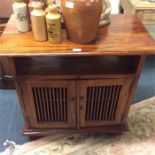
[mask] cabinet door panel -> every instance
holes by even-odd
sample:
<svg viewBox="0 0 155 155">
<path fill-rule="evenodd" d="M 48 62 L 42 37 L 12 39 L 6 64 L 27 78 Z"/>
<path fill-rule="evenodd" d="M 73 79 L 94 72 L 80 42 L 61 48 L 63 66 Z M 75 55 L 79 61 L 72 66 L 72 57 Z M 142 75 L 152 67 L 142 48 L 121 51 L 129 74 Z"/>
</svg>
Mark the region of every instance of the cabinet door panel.
<svg viewBox="0 0 155 155">
<path fill-rule="evenodd" d="M 22 83 L 23 87 L 22 87 L 24 94 L 24 101 L 26 106 L 27 112 L 31 126 L 31 127 L 35 128 L 68 128 L 68 127 L 72 128 L 76 127 L 76 82 L 74 81 L 29 81 Z"/>
<path fill-rule="evenodd" d="M 79 81 L 80 85 L 79 83 L 80 89 L 79 87 L 80 92 L 79 105 L 80 111 L 79 109 L 80 123 L 80 127 L 92 127 L 110 125 L 116 125 L 121 123 L 122 116 L 123 116 L 127 101 L 128 100 L 129 90 L 132 80 L 130 79 L 106 79 L 102 80 L 87 80 Z"/>
</svg>

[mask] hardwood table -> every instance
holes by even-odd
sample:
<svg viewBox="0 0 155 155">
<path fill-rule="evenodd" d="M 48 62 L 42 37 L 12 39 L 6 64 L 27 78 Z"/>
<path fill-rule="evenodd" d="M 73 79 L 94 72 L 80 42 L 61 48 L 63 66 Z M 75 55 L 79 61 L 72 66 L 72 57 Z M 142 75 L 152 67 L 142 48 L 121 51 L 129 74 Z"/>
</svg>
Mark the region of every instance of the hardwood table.
<svg viewBox="0 0 155 155">
<path fill-rule="evenodd" d="M 63 41 L 59 44 L 52 44 L 48 42 L 37 42 L 33 40 L 32 32 L 23 33 L 19 33 L 15 30 L 14 23 L 12 19 L 8 22 L 6 29 L 0 39 L 0 56 L 8 59 L 11 72 L 18 94 L 22 111 L 25 121 L 25 127 L 23 133 L 26 135 L 43 135 L 64 132 L 100 132 L 113 133 L 125 131 L 127 129 L 126 120 L 129 109 L 144 62 L 145 56 L 151 54 L 155 54 L 155 42 L 146 31 L 143 25 L 136 16 L 118 15 L 112 15 L 111 24 L 100 29 L 96 41 L 88 44 L 76 44 L 66 39 L 66 35 L 63 31 Z"/>
</svg>

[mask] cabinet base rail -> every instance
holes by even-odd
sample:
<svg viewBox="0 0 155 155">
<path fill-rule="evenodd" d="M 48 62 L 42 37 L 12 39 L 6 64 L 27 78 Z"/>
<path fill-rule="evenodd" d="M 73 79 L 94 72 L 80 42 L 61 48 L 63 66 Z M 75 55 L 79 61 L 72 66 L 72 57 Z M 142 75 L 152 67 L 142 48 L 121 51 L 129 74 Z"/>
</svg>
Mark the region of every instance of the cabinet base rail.
<svg viewBox="0 0 155 155">
<path fill-rule="evenodd" d="M 30 136 L 34 136 L 39 137 L 46 136 L 54 134 L 62 134 L 62 133 L 66 134 L 81 133 L 79 134 L 95 133 L 107 133 L 105 134 L 111 133 L 118 134 L 116 133 L 121 133 L 126 131 L 130 131 L 129 130 L 127 123 L 126 123 L 122 125 L 116 125 L 100 127 L 96 127 L 82 128 L 78 130 L 79 129 L 39 129 L 27 128 L 25 124 L 23 131 L 23 135 Z"/>
</svg>

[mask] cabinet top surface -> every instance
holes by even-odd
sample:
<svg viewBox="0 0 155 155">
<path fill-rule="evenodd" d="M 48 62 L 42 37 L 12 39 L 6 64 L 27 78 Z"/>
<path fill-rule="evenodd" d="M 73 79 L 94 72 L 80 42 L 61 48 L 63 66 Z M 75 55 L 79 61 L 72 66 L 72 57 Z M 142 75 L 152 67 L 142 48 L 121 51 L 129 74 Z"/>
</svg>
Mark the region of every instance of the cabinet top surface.
<svg viewBox="0 0 155 155">
<path fill-rule="evenodd" d="M 111 18 L 111 24 L 104 27 L 100 28 L 97 38 L 93 43 L 85 44 L 80 44 L 74 43 L 66 39 L 65 31 L 63 34 L 63 39 L 62 43 L 58 44 L 52 44 L 47 41 L 45 42 L 36 42 L 33 38 L 32 32 L 22 33 L 17 32 L 15 28 L 14 20 L 13 15 L 10 19 L 7 25 L 5 30 L 0 38 L 0 56 L 44 56 L 67 55 L 75 56 L 82 55 L 137 55 L 142 55 L 155 54 L 155 42 L 148 33 L 145 29 L 143 25 L 136 16 L 124 15 L 113 15 Z"/>
</svg>

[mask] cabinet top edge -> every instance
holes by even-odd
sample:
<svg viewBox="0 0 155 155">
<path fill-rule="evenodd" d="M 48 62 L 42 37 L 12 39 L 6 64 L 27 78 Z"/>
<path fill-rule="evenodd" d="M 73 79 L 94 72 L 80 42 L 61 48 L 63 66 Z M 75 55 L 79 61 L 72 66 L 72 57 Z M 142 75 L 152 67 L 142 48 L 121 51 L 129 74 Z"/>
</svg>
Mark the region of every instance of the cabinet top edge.
<svg viewBox="0 0 155 155">
<path fill-rule="evenodd" d="M 94 55 L 98 56 L 103 55 L 101 56 L 108 55 L 146 55 L 155 54 L 155 42 L 152 38 L 147 31 L 144 26 L 138 18 L 138 17 L 131 15 L 111 15 L 111 24 L 108 25 L 99 29 L 98 35 L 96 40 L 92 43 L 84 44 L 80 44 L 74 43 L 66 39 L 66 34 L 67 33 L 63 32 L 63 39 L 62 43 L 58 44 L 52 44 L 47 41 L 45 42 L 38 42 L 34 41 L 32 32 L 22 33 L 17 32 L 15 28 L 14 19 L 12 15 L 3 33 L 0 38 L 0 56 L 58 56 L 94 56 Z"/>
</svg>

